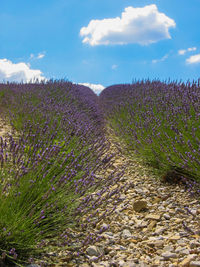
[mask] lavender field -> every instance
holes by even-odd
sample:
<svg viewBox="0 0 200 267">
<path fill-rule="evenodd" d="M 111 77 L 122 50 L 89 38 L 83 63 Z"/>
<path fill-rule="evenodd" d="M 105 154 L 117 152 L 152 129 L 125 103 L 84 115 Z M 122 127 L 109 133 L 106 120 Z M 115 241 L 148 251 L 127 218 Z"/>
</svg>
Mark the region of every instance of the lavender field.
<svg viewBox="0 0 200 267">
<path fill-rule="evenodd" d="M 0 226 L 2 230 L 0 234 L 0 248 L 1 258 L 0 263 L 10 266 L 15 263 L 19 266 L 31 263 L 44 252 L 49 241 L 59 237 L 60 246 L 65 246 L 81 254 L 81 246 L 85 244 L 91 244 L 98 239 L 98 235 L 85 235 L 88 223 L 92 222 L 94 226 L 101 220 L 111 215 L 120 200 L 119 191 L 127 190 L 126 185 L 113 190 L 111 186 L 116 185 L 124 173 L 113 171 L 108 177 L 98 173 L 105 173 L 111 167 L 113 155 L 110 150 L 110 143 L 107 137 L 107 128 L 111 127 L 115 133 L 126 145 L 127 151 L 131 151 L 131 155 L 143 159 L 144 163 L 159 171 L 161 177 L 167 177 L 167 181 L 174 182 L 181 181 L 189 187 L 198 186 L 200 178 L 200 85 L 196 83 L 180 83 L 172 82 L 164 83 L 157 81 L 143 81 L 132 84 L 113 85 L 105 89 L 98 97 L 87 87 L 63 81 L 29 84 L 0 84 L 0 116 L 16 131 L 0 138 Z M 74 242 L 70 229 L 82 229 L 83 234 Z M 113 210 L 106 209 L 105 213 L 100 213 L 99 209 L 112 201 L 115 205 Z"/>
</svg>

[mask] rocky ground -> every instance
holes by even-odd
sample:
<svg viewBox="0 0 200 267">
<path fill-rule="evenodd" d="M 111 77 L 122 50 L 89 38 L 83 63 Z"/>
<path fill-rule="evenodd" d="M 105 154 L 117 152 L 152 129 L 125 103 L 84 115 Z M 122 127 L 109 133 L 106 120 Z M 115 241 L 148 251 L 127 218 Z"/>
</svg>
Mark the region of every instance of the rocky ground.
<svg viewBox="0 0 200 267">
<path fill-rule="evenodd" d="M 121 169 L 125 165 L 127 166 L 125 174 L 119 183 L 123 184 L 128 183 L 131 185 L 128 191 L 120 196 L 122 201 L 113 214 L 99 223 L 95 228 L 89 227 L 90 234 L 95 232 L 104 226 L 104 231 L 101 235 L 101 240 L 92 245 L 84 246 L 84 253 L 80 256 L 74 256 L 70 262 L 65 255 L 65 251 L 62 250 L 54 255 L 51 262 L 55 262 L 48 266 L 74 266 L 87 267 L 91 266 L 96 267 L 121 267 L 137 267 L 135 266 L 145 267 L 149 266 L 153 267 L 167 266 L 171 267 L 176 266 L 187 266 L 194 267 L 200 266 L 200 196 L 193 196 L 185 190 L 184 185 L 172 185 L 161 182 L 142 165 L 139 164 L 137 160 L 125 155 L 114 141 L 111 150 L 117 154 L 113 168 Z M 52 253 L 48 255 L 51 257 Z"/>
<path fill-rule="evenodd" d="M 6 123 L 4 119 L 0 117 L 0 137 L 6 137 L 9 133 L 11 134 L 13 130 L 12 129 L 10 125 L 8 125 L 7 121 Z"/>
</svg>

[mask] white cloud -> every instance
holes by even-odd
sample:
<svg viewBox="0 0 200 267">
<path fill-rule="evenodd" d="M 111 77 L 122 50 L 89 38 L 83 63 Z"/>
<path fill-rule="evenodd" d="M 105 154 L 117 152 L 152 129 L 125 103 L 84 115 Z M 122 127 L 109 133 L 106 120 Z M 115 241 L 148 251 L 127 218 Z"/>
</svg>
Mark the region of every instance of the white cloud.
<svg viewBox="0 0 200 267">
<path fill-rule="evenodd" d="M 105 87 L 103 85 L 99 84 L 83 83 L 80 83 L 78 84 L 86 86 L 92 89 L 96 94 L 100 94 L 100 93 Z"/>
<path fill-rule="evenodd" d="M 42 80 L 46 80 L 46 78 L 42 76 L 42 72 L 39 70 L 35 70 L 30 68 L 30 64 L 24 63 L 25 62 L 16 63 L 16 64 L 7 59 L 0 59 L 0 79 L 1 83 L 3 81 L 8 82 L 6 81 L 13 82 L 26 82 L 35 81 L 37 78 L 40 82 Z"/>
<path fill-rule="evenodd" d="M 196 51 L 197 48 L 195 47 L 190 48 L 186 49 L 190 52 L 191 51 Z"/>
<path fill-rule="evenodd" d="M 30 55 L 30 59 L 33 59 L 35 57 L 34 54 L 31 53 Z"/>
<path fill-rule="evenodd" d="M 30 55 L 30 59 L 41 59 L 45 57 L 45 52 L 41 52 L 41 53 L 36 54 L 38 55 L 34 55 L 32 52 Z"/>
<path fill-rule="evenodd" d="M 180 55 L 184 55 L 187 51 L 188 50 L 182 49 L 178 51 L 179 56 Z"/>
<path fill-rule="evenodd" d="M 45 53 L 39 53 L 37 57 L 39 59 L 43 58 L 45 55 Z"/>
<path fill-rule="evenodd" d="M 186 59 L 186 63 L 191 64 L 200 63 L 200 54 L 195 54 L 197 55 L 190 56 L 190 57 Z"/>
<path fill-rule="evenodd" d="M 118 65 L 114 64 L 113 64 L 111 68 L 113 69 L 111 70 L 113 70 L 117 69 Z"/>
<path fill-rule="evenodd" d="M 178 54 L 180 55 L 184 55 L 185 54 L 188 52 L 196 51 L 197 48 L 196 47 L 192 47 L 190 48 L 178 50 Z"/>
<path fill-rule="evenodd" d="M 82 27 L 80 31 L 80 35 L 84 38 L 82 42 L 84 43 L 88 43 L 92 46 L 99 45 L 120 44 L 137 43 L 141 45 L 146 45 L 157 42 L 164 39 L 170 39 L 169 28 L 177 26 L 176 25 L 175 21 L 167 16 L 163 13 L 159 12 L 156 5 L 152 4 L 153 5 L 148 5 L 141 8 L 136 8 L 129 6 L 122 12 L 121 17 L 110 18 L 106 19 L 98 20 L 91 20 L 87 27 Z"/>
<path fill-rule="evenodd" d="M 159 59 L 156 59 L 152 60 L 152 62 L 153 64 L 164 61 L 168 58 L 169 54 L 164 55 L 162 58 Z"/>
</svg>

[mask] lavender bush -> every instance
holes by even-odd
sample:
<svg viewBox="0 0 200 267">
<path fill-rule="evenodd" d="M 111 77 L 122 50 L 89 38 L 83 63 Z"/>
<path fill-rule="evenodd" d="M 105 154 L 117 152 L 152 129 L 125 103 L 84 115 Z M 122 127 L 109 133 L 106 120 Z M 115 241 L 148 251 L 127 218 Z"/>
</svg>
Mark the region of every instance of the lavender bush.
<svg viewBox="0 0 200 267">
<path fill-rule="evenodd" d="M 191 83 L 164 82 L 156 81 L 151 82 L 147 80 L 134 83 L 135 84 L 124 84 L 111 86 L 107 88 L 101 93 L 100 98 L 108 120 L 110 124 L 115 130 L 118 135 L 127 143 L 127 147 L 135 151 L 139 157 L 143 159 L 152 166 L 160 170 L 162 174 L 171 173 L 175 173 L 174 179 L 179 176 L 185 179 L 189 177 L 198 181 L 200 180 L 200 81 Z"/>
<path fill-rule="evenodd" d="M 14 262 L 20 265 L 29 261 L 32 256 L 40 254 L 44 249 L 43 245 L 47 239 L 51 239 L 59 236 L 67 238 L 70 228 L 76 227 L 87 227 L 88 222 L 93 220 L 94 224 L 107 214 L 98 214 L 97 208 L 105 204 L 114 196 L 118 194 L 118 189 L 113 192 L 110 187 L 119 180 L 120 175 L 111 174 L 110 179 L 106 180 L 95 175 L 99 170 L 108 168 L 111 156 L 107 155 L 109 146 L 104 133 L 104 123 L 101 109 L 98 103 L 98 98 L 89 88 L 63 81 L 53 81 L 43 84 L 0 84 L 0 92 L 1 116 L 5 117 L 16 131 L 16 135 L 10 135 L 5 138 L 0 137 L 0 175 L 1 179 L 0 192 L 0 248 L 2 261 L 7 264 Z M 99 190 L 98 199 L 94 200 L 94 190 Z M 87 220 L 80 226 L 81 219 L 85 214 Z M 88 242 L 86 236 L 82 243 Z M 86 216 L 89 211 L 91 217 Z"/>
</svg>

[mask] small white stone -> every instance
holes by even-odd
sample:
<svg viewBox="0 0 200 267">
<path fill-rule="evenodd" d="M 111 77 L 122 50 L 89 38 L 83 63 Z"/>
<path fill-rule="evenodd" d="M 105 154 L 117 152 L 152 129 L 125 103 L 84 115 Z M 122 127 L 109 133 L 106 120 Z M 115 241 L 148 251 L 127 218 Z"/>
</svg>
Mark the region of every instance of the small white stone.
<svg viewBox="0 0 200 267">
<path fill-rule="evenodd" d="M 176 253 L 166 252 L 164 253 L 162 253 L 162 257 L 164 257 L 166 259 L 177 258 L 177 254 Z"/>
<path fill-rule="evenodd" d="M 171 219 L 170 218 L 169 214 L 163 214 L 163 217 L 167 220 Z"/>
<path fill-rule="evenodd" d="M 120 267 L 124 267 L 125 265 L 124 266 L 125 262 L 125 261 L 121 259 L 121 261 L 120 259 L 118 263 Z"/>
<path fill-rule="evenodd" d="M 101 228 L 108 229 L 110 227 L 105 223 L 103 223 L 101 227 Z"/>
<path fill-rule="evenodd" d="M 91 246 L 87 248 L 86 251 L 89 256 L 101 256 L 99 255 L 103 254 L 103 250 L 95 246 Z"/>
<path fill-rule="evenodd" d="M 160 234 L 164 233 L 167 229 L 166 227 L 158 227 L 160 226 L 156 227 L 155 234 L 159 235 Z"/>
<path fill-rule="evenodd" d="M 197 215 L 197 209 L 190 209 L 190 210 L 193 215 Z"/>
<path fill-rule="evenodd" d="M 126 230 L 123 230 L 122 235 L 123 238 L 129 238 L 133 235 L 131 233 L 128 229 L 124 229 Z"/>
<path fill-rule="evenodd" d="M 190 242 L 190 248 L 193 249 L 196 247 L 199 247 L 200 246 L 200 242 L 197 242 L 193 240 Z"/>
<path fill-rule="evenodd" d="M 123 266 L 130 267 L 137 267 L 137 266 L 134 262 L 130 261 L 128 261 L 124 264 L 127 264 Z"/>
<path fill-rule="evenodd" d="M 89 257 L 89 260 L 92 262 L 97 262 L 98 261 L 98 257 L 94 256 L 90 256 L 92 257 Z M 94 265 L 93 264 L 93 266 L 94 266 Z"/>
<path fill-rule="evenodd" d="M 189 250 L 187 249 L 183 249 L 185 250 L 180 251 L 180 254 L 184 256 L 186 256 L 190 254 Z"/>
<path fill-rule="evenodd" d="M 111 232 L 104 232 L 104 234 L 110 237 L 113 237 L 113 233 Z"/>
<path fill-rule="evenodd" d="M 163 250 L 167 252 L 170 252 L 174 250 L 175 249 L 171 246 L 165 246 Z"/>
<path fill-rule="evenodd" d="M 200 261 L 191 261 L 189 266 L 192 267 L 200 267 Z"/>
<path fill-rule="evenodd" d="M 159 215 L 153 214 L 149 214 L 144 217 L 147 219 L 155 220 L 159 221 L 161 216 Z"/>
</svg>

